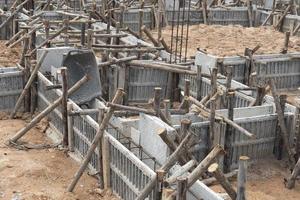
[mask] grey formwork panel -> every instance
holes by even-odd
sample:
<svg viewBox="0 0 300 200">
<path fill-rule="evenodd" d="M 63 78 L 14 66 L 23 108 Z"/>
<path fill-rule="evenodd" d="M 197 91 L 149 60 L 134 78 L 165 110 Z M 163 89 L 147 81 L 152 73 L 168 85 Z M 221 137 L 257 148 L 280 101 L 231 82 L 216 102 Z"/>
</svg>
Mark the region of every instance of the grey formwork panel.
<svg viewBox="0 0 300 200">
<path fill-rule="evenodd" d="M 209 24 L 228 25 L 232 24 L 233 25 L 249 26 L 249 19 L 247 9 L 247 7 L 235 7 L 227 9 L 222 8 L 218 8 L 208 9 L 208 22 Z"/>
<path fill-rule="evenodd" d="M 300 62 L 300 54 L 298 51 L 297 53 L 279 54 L 275 54 L 255 55 L 254 58 L 255 66 L 257 66 L 256 73 L 257 71 L 257 76 L 260 81 L 269 79 L 270 78 L 275 78 L 275 83 L 278 89 L 296 89 L 299 85 L 299 81 L 298 79 L 300 71 L 298 69 Z M 236 56 L 217 57 L 217 56 L 202 53 L 197 51 L 196 55 L 195 64 L 202 66 L 204 71 L 209 72 L 209 68 L 216 66 L 211 62 L 206 62 L 212 59 L 219 60 L 223 60 L 223 67 L 218 69 L 220 73 L 224 73 L 226 66 L 233 66 L 233 79 L 244 84 L 245 78 L 246 59 Z"/>
<path fill-rule="evenodd" d="M 128 101 L 131 102 L 146 102 L 151 98 L 153 97 L 154 93 L 154 88 L 157 87 L 161 87 L 162 89 L 162 96 L 164 97 L 167 86 L 167 82 L 168 72 L 162 70 L 154 69 L 141 68 L 135 67 L 130 67 L 129 70 L 129 77 L 128 88 L 129 86 L 128 95 Z"/>
<path fill-rule="evenodd" d="M 203 15 L 201 10 L 190 10 L 190 20 L 189 18 L 190 24 L 195 24 L 204 23 Z M 171 10 L 166 10 L 166 14 L 167 20 L 170 26 L 172 23 L 174 17 L 174 22 L 177 22 L 178 20 L 178 14 L 179 16 L 179 22 L 182 22 L 183 15 L 183 11 L 182 9 L 179 11 L 175 11 L 173 17 L 173 11 Z M 185 11 L 184 20 L 185 24 L 187 22 L 188 16 L 188 12 Z"/>
<path fill-rule="evenodd" d="M 23 77 L 23 73 L 17 68 L 12 67 L 10 68 L 1 68 L 0 71 L 0 111 L 11 111 L 14 107 L 19 96 L 23 88 L 23 81 L 24 83 Z M 24 106 L 22 103 L 19 111 L 23 110 Z"/>
<path fill-rule="evenodd" d="M 124 25 L 129 27 L 131 29 L 136 32 L 139 31 L 139 9 L 131 9 L 129 10 L 125 10 L 124 12 L 123 21 Z M 143 10 L 143 25 L 144 25 L 149 28 L 152 28 L 153 20 L 153 14 L 151 10 L 152 9 L 146 8 L 144 9 Z M 121 18 L 120 11 L 117 10 L 115 13 L 116 15 L 117 21 L 120 21 L 120 16 Z"/>
</svg>

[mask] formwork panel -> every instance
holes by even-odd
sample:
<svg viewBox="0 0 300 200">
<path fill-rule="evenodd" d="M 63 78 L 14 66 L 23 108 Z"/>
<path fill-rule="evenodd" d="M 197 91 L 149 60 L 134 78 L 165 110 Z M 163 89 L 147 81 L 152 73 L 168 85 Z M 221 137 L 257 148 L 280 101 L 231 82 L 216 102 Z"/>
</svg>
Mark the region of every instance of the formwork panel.
<svg viewBox="0 0 300 200">
<path fill-rule="evenodd" d="M 23 88 L 23 81 L 24 83 L 23 77 L 23 73 L 16 68 L 1 68 L 0 71 L 0 111 L 11 111 L 15 106 L 17 100 Z M 22 102 L 21 107 L 18 111 L 22 111 L 24 107 L 24 105 Z"/>
</svg>

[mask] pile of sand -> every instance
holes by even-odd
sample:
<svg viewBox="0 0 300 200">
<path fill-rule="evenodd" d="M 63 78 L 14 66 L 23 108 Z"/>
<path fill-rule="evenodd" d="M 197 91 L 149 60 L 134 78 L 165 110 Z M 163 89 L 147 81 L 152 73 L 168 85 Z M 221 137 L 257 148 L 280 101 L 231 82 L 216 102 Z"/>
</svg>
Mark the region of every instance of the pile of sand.
<svg viewBox="0 0 300 200">
<path fill-rule="evenodd" d="M 221 56 L 244 55 L 245 48 L 253 48 L 257 45 L 261 45 L 261 47 L 256 54 L 260 54 L 279 53 L 283 46 L 285 37 L 284 33 L 276 31 L 271 27 L 250 27 L 250 28 L 234 25 L 223 26 L 219 25 L 207 25 L 202 24 L 198 25 L 193 25 L 189 27 L 188 47 L 187 56 L 194 56 L 197 48 L 205 50 L 210 54 Z M 300 39 L 297 37 L 290 37 L 289 52 L 296 52 L 300 51 Z M 162 35 L 166 41 L 171 47 L 171 34 L 172 30 L 171 27 L 167 27 L 163 30 Z M 175 51 L 175 45 L 176 29 L 174 29 L 173 40 L 173 51 Z M 186 25 L 183 32 L 184 38 L 186 35 Z M 185 49 L 185 37 L 183 40 L 183 49 Z M 181 25 L 178 33 L 181 35 Z M 178 50 L 180 47 L 180 39 L 178 45 Z"/>
<path fill-rule="evenodd" d="M 16 65 L 16 63 L 18 63 L 21 57 L 21 55 L 22 49 L 19 47 L 18 46 L 14 48 L 8 48 L 5 44 L 6 41 L 0 41 L 0 67 L 12 67 Z"/>
</svg>

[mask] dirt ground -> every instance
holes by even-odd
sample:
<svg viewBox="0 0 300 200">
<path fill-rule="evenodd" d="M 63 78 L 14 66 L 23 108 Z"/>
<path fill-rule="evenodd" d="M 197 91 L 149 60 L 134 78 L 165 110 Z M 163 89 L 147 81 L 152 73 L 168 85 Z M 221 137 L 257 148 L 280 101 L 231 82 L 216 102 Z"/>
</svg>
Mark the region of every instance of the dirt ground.
<svg viewBox="0 0 300 200">
<path fill-rule="evenodd" d="M 0 43 L 0 67 L 10 67 L 15 66 L 16 63 L 18 63 L 21 57 L 21 53 L 22 51 L 20 47 L 18 46 L 14 48 L 10 48 L 6 47 L 5 42 L 7 41 L 1 40 Z"/>
<path fill-rule="evenodd" d="M 79 165 L 63 151 L 57 149 L 21 150 L 5 145 L 5 142 L 19 130 L 23 127 L 26 122 L 22 119 L 10 120 L 6 119 L 5 115 L 1 114 L 2 118 L 0 122 L 0 199 L 7 200 L 82 200 L 117 199 L 110 194 L 100 193 L 100 191 L 97 187 L 97 180 L 85 173 L 79 182 L 73 193 L 65 192 L 67 187 L 76 171 L 79 167 Z M 27 143 L 34 144 L 51 144 L 51 142 L 45 135 L 42 130 L 45 128 L 46 123 L 45 121 L 30 131 L 22 140 Z"/>
<path fill-rule="evenodd" d="M 284 42 L 285 35 L 283 33 L 276 31 L 271 27 L 243 27 L 235 25 L 222 26 L 220 25 L 207 25 L 202 24 L 198 25 L 193 25 L 189 27 L 188 47 L 187 56 L 194 56 L 197 48 L 205 50 L 210 54 L 221 56 L 240 55 L 244 55 L 245 48 L 253 48 L 257 45 L 261 45 L 261 47 L 256 54 L 279 53 L 283 46 Z M 300 37 L 290 37 L 289 52 L 293 52 L 300 51 Z M 163 29 L 162 35 L 166 42 L 171 46 L 171 27 L 167 27 Z M 175 45 L 176 29 L 174 29 L 173 44 L 173 50 L 175 49 Z M 186 25 L 184 28 L 184 38 L 186 34 Z M 179 30 L 179 36 L 181 32 L 181 26 Z M 183 44 L 185 50 L 185 38 Z M 181 42 L 178 42 L 179 47 Z"/>
<path fill-rule="evenodd" d="M 283 161 L 278 161 L 274 159 L 267 160 L 263 161 L 249 167 L 247 177 L 246 194 L 247 200 L 296 200 L 300 199 L 300 181 L 298 180 L 294 189 L 289 190 L 284 187 L 284 178 L 288 176 L 289 174 L 284 165 L 286 163 Z M 210 187 L 215 191 L 224 193 L 224 190 L 218 185 Z M 234 182 L 234 187 L 237 184 Z"/>
</svg>

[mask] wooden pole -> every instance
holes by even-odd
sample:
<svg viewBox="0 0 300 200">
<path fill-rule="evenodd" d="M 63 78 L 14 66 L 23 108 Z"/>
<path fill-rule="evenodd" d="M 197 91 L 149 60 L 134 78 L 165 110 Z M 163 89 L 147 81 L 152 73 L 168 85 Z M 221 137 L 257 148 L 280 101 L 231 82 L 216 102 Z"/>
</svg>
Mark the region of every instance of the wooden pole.
<svg viewBox="0 0 300 200">
<path fill-rule="evenodd" d="M 178 159 L 180 155 L 184 150 L 185 146 L 189 141 L 191 138 L 192 134 L 189 132 L 186 136 L 181 142 L 176 149 L 169 157 L 165 163 L 160 167 L 160 170 L 162 170 L 166 172 L 170 171 L 169 170 L 175 163 Z M 157 176 L 154 177 L 154 178 L 150 180 L 150 181 L 143 189 L 139 194 L 136 200 L 144 200 L 149 194 L 155 186 L 157 182 Z"/>
<path fill-rule="evenodd" d="M 144 17 L 143 9 L 139 9 L 139 37 L 142 38 L 143 34 L 142 28 L 143 24 L 143 15 Z"/>
<path fill-rule="evenodd" d="M 249 27 L 252 27 L 253 26 L 253 22 L 252 19 L 253 21 L 252 8 L 252 1 L 250 0 L 246 0 L 248 14 L 249 22 Z"/>
<path fill-rule="evenodd" d="M 150 31 L 150 30 L 147 29 L 145 25 L 144 24 L 141 28 L 142 30 L 151 41 L 152 42 L 154 46 L 159 47 L 160 45 L 158 41 L 154 38 Z"/>
<path fill-rule="evenodd" d="M 290 177 L 284 181 L 285 185 L 286 188 L 291 189 L 295 187 L 295 183 L 297 178 L 300 173 L 300 158 L 299 158 L 294 168 Z"/>
<path fill-rule="evenodd" d="M 155 87 L 154 90 L 154 98 L 153 105 L 154 111 L 155 111 L 157 116 L 159 117 L 160 110 L 161 94 L 161 88 L 159 87 Z"/>
<path fill-rule="evenodd" d="M 29 51 L 29 42 L 30 38 L 29 37 L 25 37 L 24 40 L 23 48 L 21 56 L 20 63 L 21 66 L 25 66 L 25 54 L 26 56 L 28 49 Z"/>
<path fill-rule="evenodd" d="M 162 197 L 163 188 L 164 176 L 166 175 L 166 171 L 164 170 L 158 169 L 157 171 L 156 169 L 157 179 L 157 184 L 158 182 L 157 186 L 158 190 L 157 189 L 156 199 L 161 199 Z"/>
<path fill-rule="evenodd" d="M 238 177 L 237 186 L 237 196 L 236 200 L 246 200 L 246 193 L 245 195 L 246 190 L 247 168 L 249 158 L 246 156 L 241 156 L 239 159 Z"/>
<path fill-rule="evenodd" d="M 74 152 L 74 129 L 73 131 L 74 120 L 73 116 L 70 116 L 69 114 L 71 113 L 73 108 L 73 104 L 70 102 L 67 103 L 68 112 L 68 148 L 70 152 Z"/>
<path fill-rule="evenodd" d="M 208 151 L 210 151 L 212 147 L 214 139 L 215 129 L 216 131 L 215 124 L 215 118 L 216 106 L 216 102 L 215 98 L 212 98 L 210 104 L 210 109 L 211 111 L 209 116 L 210 122 L 209 126 L 209 130 L 208 147 Z"/>
<path fill-rule="evenodd" d="M 47 115 L 52 111 L 58 106 L 59 106 L 62 100 L 62 96 L 61 96 L 35 117 L 32 120 L 32 121 L 19 131 L 10 139 L 9 140 L 10 143 L 16 143 L 18 139 L 19 139 L 23 136 L 32 128 L 38 123 Z M 71 87 L 68 91 L 68 96 L 72 94 L 76 91 L 85 83 L 89 80 L 88 76 L 86 75 Z"/>
<path fill-rule="evenodd" d="M 92 47 L 92 38 L 93 30 L 92 29 L 88 29 L 87 34 L 87 45 L 88 49 L 91 49 Z"/>
<path fill-rule="evenodd" d="M 208 171 L 209 173 L 213 174 L 213 175 L 218 181 L 224 189 L 228 194 L 232 200 L 236 200 L 237 195 L 236 192 L 228 180 L 219 168 L 219 165 L 216 163 L 214 163 L 209 166 Z"/>
<path fill-rule="evenodd" d="M 282 15 L 279 19 L 276 25 L 274 25 L 274 27 L 276 30 L 280 30 L 282 26 L 282 23 L 285 17 L 288 13 L 291 7 L 291 5 L 288 5 L 286 9 L 284 11 Z"/>
<path fill-rule="evenodd" d="M 189 175 L 188 178 L 188 182 L 187 186 L 188 188 L 192 186 L 200 177 L 206 170 L 209 166 L 217 157 L 219 155 L 223 153 L 224 153 L 224 151 L 221 146 L 217 145 L 212 150 L 199 164 Z"/>
<path fill-rule="evenodd" d="M 217 179 L 215 177 L 211 177 L 203 180 L 200 181 L 203 183 L 208 186 L 214 185 L 219 183 Z M 237 176 L 238 170 L 233 170 L 235 171 L 232 171 L 228 173 L 224 174 L 224 176 L 228 179 L 235 179 Z"/>
<path fill-rule="evenodd" d="M 180 141 L 184 140 L 182 139 L 185 138 L 187 134 L 191 124 L 192 123 L 191 120 L 187 119 L 183 119 L 181 120 L 180 133 L 180 137 L 179 141 Z"/>
<path fill-rule="evenodd" d="M 60 70 L 61 75 L 62 79 L 62 114 L 63 132 L 63 142 L 62 142 L 64 147 L 67 147 L 68 145 L 68 113 L 67 108 L 68 94 L 68 90 L 67 73 L 67 69 L 66 67 L 62 67 Z"/>
<path fill-rule="evenodd" d="M 201 65 L 197 65 L 197 79 L 196 77 L 197 87 L 196 98 L 199 102 L 201 100 L 201 96 L 202 84 L 202 74 L 201 70 L 202 72 L 202 67 Z"/>
<path fill-rule="evenodd" d="M 263 102 L 265 94 L 266 94 L 266 90 L 265 87 L 262 87 L 258 86 L 257 89 L 257 94 L 255 102 L 255 104 L 253 105 L 257 106 L 261 106 Z"/>
<path fill-rule="evenodd" d="M 103 170 L 103 177 L 104 189 L 106 189 L 106 190 L 110 189 L 111 184 L 110 177 L 110 160 L 109 145 L 109 141 L 107 136 L 104 136 L 102 140 L 102 152 Z M 70 191 L 70 187 L 69 186 L 68 191 Z M 101 126 L 103 123 L 102 121 Z M 103 120 L 104 122 L 104 119 Z M 75 188 L 75 185 L 74 186 Z"/>
<path fill-rule="evenodd" d="M 269 83 L 276 108 L 277 118 L 278 116 L 278 121 L 281 131 L 284 144 L 285 148 L 286 147 L 289 158 L 290 163 L 291 161 L 291 166 L 294 166 L 295 164 L 295 157 L 294 159 L 295 152 L 291 149 L 289 141 L 289 136 L 288 131 L 285 124 L 284 115 L 284 111 L 281 107 L 279 98 L 277 92 L 275 84 L 273 79 L 271 79 L 270 78 Z"/>
<path fill-rule="evenodd" d="M 38 72 L 39 68 L 41 67 L 42 63 L 48 52 L 46 51 L 44 51 L 40 59 L 34 69 L 31 73 L 31 75 L 26 84 L 19 97 L 11 114 L 10 115 L 10 119 L 12 119 L 15 115 L 21 104 L 24 97 L 28 92 L 32 83 L 33 82 L 35 77 Z"/>
<path fill-rule="evenodd" d="M 288 52 L 288 47 L 289 43 L 290 33 L 288 30 L 286 33 L 285 31 L 285 35 L 284 46 L 280 53 L 285 54 Z"/>
<path fill-rule="evenodd" d="M 107 127 L 109 121 L 113 114 L 114 110 L 114 108 L 110 107 L 107 112 L 103 119 L 102 123 L 99 126 L 99 128 L 88 151 L 87 152 L 82 164 L 79 169 L 76 173 L 73 179 L 68 188 L 68 191 L 71 192 L 73 191 L 77 183 L 82 175 L 88 164 L 94 152 L 94 151 L 98 145 L 99 141 L 102 139 L 103 135 L 104 132 Z M 119 103 L 121 100 L 124 93 L 122 89 L 118 89 L 112 101 L 112 103 Z"/>
<path fill-rule="evenodd" d="M 170 120 L 171 120 L 171 115 L 169 110 L 170 108 L 170 100 L 169 99 L 165 99 L 164 101 L 163 99 L 164 107 L 164 113 L 167 119 Z"/>
<path fill-rule="evenodd" d="M 159 41 L 167 52 L 170 53 L 171 53 L 171 49 L 170 48 L 164 39 L 164 38 L 161 37 L 159 40 Z"/>
<path fill-rule="evenodd" d="M 207 0 L 203 0 L 202 3 L 202 10 L 204 22 L 204 24 L 208 25 L 206 24 L 208 24 L 207 17 Z"/>
<path fill-rule="evenodd" d="M 177 180 L 177 191 L 176 200 L 186 200 L 187 198 L 187 179 L 188 181 L 187 177 L 178 177 Z"/>
</svg>

